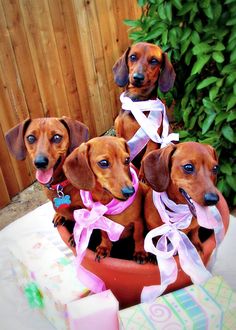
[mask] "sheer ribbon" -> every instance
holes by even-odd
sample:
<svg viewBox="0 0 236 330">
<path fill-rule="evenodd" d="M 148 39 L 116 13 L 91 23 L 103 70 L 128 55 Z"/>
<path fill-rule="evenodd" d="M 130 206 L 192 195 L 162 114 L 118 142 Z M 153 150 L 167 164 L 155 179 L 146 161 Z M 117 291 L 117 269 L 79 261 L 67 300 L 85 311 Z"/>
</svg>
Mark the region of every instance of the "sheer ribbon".
<svg viewBox="0 0 236 330">
<path fill-rule="evenodd" d="M 158 98 L 154 100 L 140 101 L 134 102 L 128 97 L 124 96 L 123 92 L 120 97 L 122 105 L 122 109 L 131 111 L 134 117 L 137 121 L 140 126 L 138 130 L 134 135 L 128 142 L 129 147 L 131 152 L 130 157 L 132 161 L 138 153 L 144 148 L 150 139 L 154 142 L 160 144 L 161 148 L 164 147 L 173 141 L 179 141 L 179 134 L 175 133 L 169 134 L 169 123 L 167 115 L 165 106 Z M 158 128 L 163 124 L 162 132 L 161 137 L 157 132 Z M 142 112 L 149 111 L 149 115 L 147 116 Z"/>
<path fill-rule="evenodd" d="M 114 199 L 106 205 L 104 205 L 99 202 L 94 202 L 91 193 L 88 191 L 80 190 L 81 197 L 84 204 L 88 209 L 79 209 L 74 211 L 74 218 L 76 222 L 74 229 L 74 237 L 76 244 L 76 250 L 77 254 L 76 258 L 77 272 L 79 279 L 92 291 L 96 293 L 105 290 L 105 284 L 99 277 L 85 269 L 81 264 L 90 240 L 91 235 L 94 229 L 99 229 L 107 232 L 108 236 L 111 241 L 117 241 L 125 227 L 115 222 L 104 216 L 105 214 L 110 215 L 114 215 L 122 213 L 127 208 L 130 206 L 135 198 L 138 188 L 138 179 L 135 170 L 130 167 L 130 171 L 132 176 L 132 183 L 136 192 L 126 201 L 119 201 Z"/>
<path fill-rule="evenodd" d="M 205 267 L 196 249 L 187 236 L 182 230 L 189 227 L 192 219 L 192 215 L 187 205 L 183 204 L 176 204 L 168 198 L 166 192 L 161 193 L 153 191 L 153 202 L 161 217 L 164 224 L 150 231 L 145 238 L 144 247 L 146 251 L 152 253 L 156 256 L 160 273 L 160 285 L 156 285 L 144 287 L 141 296 L 141 302 L 151 302 L 165 291 L 168 285 L 176 281 L 178 273 L 177 265 L 174 256 L 178 253 L 180 265 L 184 272 L 189 275 L 193 283 L 200 284 L 208 280 L 212 275 Z M 202 208 L 197 203 L 193 203 L 196 209 L 199 225 L 208 228 L 214 229 L 217 246 L 224 237 L 224 229 L 221 217 L 216 207 L 213 207 L 214 216 L 210 207 Z M 155 247 L 152 239 L 156 237 L 160 237 Z"/>
</svg>

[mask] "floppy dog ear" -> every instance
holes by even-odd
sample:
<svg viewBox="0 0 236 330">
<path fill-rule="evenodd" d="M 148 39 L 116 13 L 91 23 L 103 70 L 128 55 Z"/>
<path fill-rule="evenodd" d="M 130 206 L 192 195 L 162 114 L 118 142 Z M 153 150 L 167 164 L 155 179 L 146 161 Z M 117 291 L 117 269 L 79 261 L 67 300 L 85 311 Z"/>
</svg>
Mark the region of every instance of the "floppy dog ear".
<svg viewBox="0 0 236 330">
<path fill-rule="evenodd" d="M 21 123 L 17 125 L 11 129 L 5 134 L 5 138 L 8 149 L 17 160 L 23 160 L 26 158 L 27 150 L 25 146 L 24 140 L 24 136 L 27 128 L 30 123 L 31 119 L 28 118 Z"/>
<path fill-rule="evenodd" d="M 69 134 L 70 140 L 70 145 L 69 152 L 71 152 L 76 148 L 82 144 L 80 143 L 87 142 L 89 138 L 89 130 L 87 126 L 81 122 L 70 118 L 65 116 L 63 116 L 60 120 L 62 123 L 67 129 Z"/>
<path fill-rule="evenodd" d="M 129 53 L 130 47 L 128 47 L 122 56 L 117 60 L 112 69 L 113 71 L 114 79 L 116 83 L 119 87 L 124 87 L 128 82 L 128 75 L 129 75 L 127 63 L 128 53 Z"/>
<path fill-rule="evenodd" d="M 218 156 L 215 149 L 210 145 L 205 145 L 208 147 L 209 151 L 212 155 L 215 160 L 218 161 Z"/>
<path fill-rule="evenodd" d="M 163 59 L 162 70 L 159 77 L 158 81 L 158 85 L 162 93 L 163 92 L 167 92 L 173 87 L 175 80 L 176 75 L 174 70 L 173 66 L 169 60 L 168 57 L 167 53 L 163 53 Z"/>
<path fill-rule="evenodd" d="M 82 143 L 80 147 L 76 148 L 66 159 L 63 166 L 63 169 L 67 178 L 72 184 L 72 185 L 78 189 L 87 190 L 89 191 L 95 187 L 95 178 L 93 173 L 90 167 L 88 160 L 89 144 L 85 143 Z"/>
<path fill-rule="evenodd" d="M 156 191 L 161 192 L 166 190 L 169 184 L 170 176 L 170 160 L 173 153 L 177 146 L 171 144 L 164 148 L 152 151 L 143 159 L 142 164 L 143 169 L 145 178 L 150 185 L 152 189 Z"/>
</svg>

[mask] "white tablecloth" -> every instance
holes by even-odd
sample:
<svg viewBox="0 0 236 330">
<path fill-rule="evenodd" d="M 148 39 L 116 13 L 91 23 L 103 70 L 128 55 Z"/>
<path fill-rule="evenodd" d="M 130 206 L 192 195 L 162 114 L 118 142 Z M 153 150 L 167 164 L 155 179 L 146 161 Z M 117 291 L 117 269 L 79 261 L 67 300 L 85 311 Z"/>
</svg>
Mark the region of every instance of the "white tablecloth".
<svg viewBox="0 0 236 330">
<path fill-rule="evenodd" d="M 38 208 L 12 223 L 0 231 L 0 323 L 0 330 L 51 330 L 55 329 L 51 324 L 38 310 L 30 308 L 25 298 L 18 288 L 14 277 L 12 273 L 9 259 L 8 244 L 14 244 L 14 240 L 22 235 L 29 234 L 33 232 L 45 233 L 48 236 L 58 235 L 57 231 L 53 226 L 52 222 L 54 211 L 50 202 L 38 207 Z M 225 238 L 218 251 L 216 261 L 212 269 L 213 275 L 222 275 L 227 283 L 236 291 L 236 263 L 235 259 L 236 243 L 236 218 L 231 216 L 229 228 Z"/>
</svg>

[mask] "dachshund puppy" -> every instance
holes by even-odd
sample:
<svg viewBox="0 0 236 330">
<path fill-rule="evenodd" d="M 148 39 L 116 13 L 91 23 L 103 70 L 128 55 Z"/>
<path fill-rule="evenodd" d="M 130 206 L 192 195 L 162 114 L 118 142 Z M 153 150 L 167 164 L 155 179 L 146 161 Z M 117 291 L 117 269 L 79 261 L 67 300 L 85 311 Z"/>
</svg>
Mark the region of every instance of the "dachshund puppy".
<svg viewBox="0 0 236 330">
<path fill-rule="evenodd" d="M 195 142 L 185 142 L 175 145 L 173 144 L 161 149 L 153 151 L 146 156 L 142 161 L 142 165 L 146 180 L 155 192 L 166 192 L 168 199 L 178 204 L 187 204 L 193 216 L 190 226 L 182 231 L 187 235 L 198 250 L 201 251 L 201 242 L 199 238 L 199 225 L 196 218 L 196 204 L 201 211 L 206 206 L 217 205 L 219 198 L 218 191 L 215 185 L 218 169 L 218 164 L 215 151 L 210 145 L 206 145 Z M 163 222 L 158 211 L 153 202 L 153 192 L 151 189 L 147 194 L 145 202 L 145 217 L 148 229 L 151 230 L 163 224 Z"/>
<path fill-rule="evenodd" d="M 162 92 L 167 92 L 173 87 L 176 75 L 173 67 L 168 58 L 167 53 L 163 52 L 161 48 L 157 45 L 144 42 L 140 42 L 129 47 L 113 66 L 114 79 L 117 85 L 124 88 L 124 92 L 121 97 L 125 99 L 129 98 L 134 102 L 133 105 L 135 108 L 135 102 L 151 100 L 156 100 L 157 96 L 157 88 L 159 87 Z M 115 128 L 117 136 L 125 138 L 129 142 L 131 139 L 141 126 L 139 124 L 127 107 L 124 107 L 124 103 L 122 102 L 123 107 L 115 121 Z M 163 126 L 162 124 L 164 115 L 160 113 L 161 119 L 156 119 L 160 123 L 156 122 L 158 128 L 157 132 L 161 137 Z M 147 147 L 147 152 L 158 148 L 157 143 L 149 140 Z M 150 108 L 145 113 L 146 117 L 151 109 Z M 139 167 L 139 162 L 137 164 L 136 166 Z"/>
<path fill-rule="evenodd" d="M 73 220 L 73 210 L 83 206 L 76 188 L 71 185 L 66 178 L 62 167 L 66 158 L 72 150 L 79 146 L 83 142 L 88 140 L 88 128 L 81 122 L 65 117 L 60 118 L 46 118 L 28 119 L 8 131 L 5 136 L 8 148 L 14 157 L 18 160 L 24 160 L 28 153 L 36 170 L 36 178 L 45 188 L 46 195 L 53 204 L 56 213 L 53 220 L 55 227 L 65 220 Z"/>
<path fill-rule="evenodd" d="M 142 264 L 146 262 L 147 254 L 144 250 L 144 235 L 143 233 L 144 227 L 142 215 L 143 208 L 144 196 L 148 188 L 144 183 L 138 183 L 135 189 L 131 173 L 129 151 L 126 141 L 122 138 L 111 136 L 104 136 L 91 139 L 87 143 L 83 143 L 68 156 L 63 166 L 65 174 L 74 187 L 83 191 L 89 191 L 93 203 L 99 202 L 99 204 L 107 205 L 112 201 L 118 201 L 121 205 L 133 198 L 132 203 L 127 206 L 121 213 L 115 214 L 105 213 L 105 216 L 111 220 L 125 227 L 121 237 L 124 238 L 133 235 L 135 245 L 133 259 Z M 102 230 L 102 238 L 101 243 L 96 250 L 96 259 L 99 260 L 110 255 L 112 244 L 106 232 Z"/>
</svg>

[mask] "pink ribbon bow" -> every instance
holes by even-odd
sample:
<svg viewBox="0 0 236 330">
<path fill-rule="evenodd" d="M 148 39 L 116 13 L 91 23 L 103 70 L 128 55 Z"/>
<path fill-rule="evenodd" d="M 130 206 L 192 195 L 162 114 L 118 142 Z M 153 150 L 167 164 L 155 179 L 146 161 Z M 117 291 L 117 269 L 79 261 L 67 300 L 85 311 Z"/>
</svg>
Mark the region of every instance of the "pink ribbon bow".
<svg viewBox="0 0 236 330">
<path fill-rule="evenodd" d="M 161 193 L 153 191 L 153 201 L 164 223 L 163 225 L 152 230 L 145 236 L 144 247 L 146 251 L 152 253 L 156 256 L 160 273 L 161 284 L 147 287 L 144 287 L 141 296 L 141 302 L 151 302 L 154 300 L 164 292 L 168 285 L 176 281 L 178 273 L 176 262 L 174 256 L 178 253 L 180 264 L 185 273 L 189 275 L 193 283 L 200 284 L 208 280 L 212 275 L 205 267 L 196 249 L 187 236 L 181 230 L 188 228 L 192 219 L 192 215 L 187 205 L 183 204 L 176 204 L 172 201 L 168 199 L 166 192 Z M 218 237 L 217 241 L 220 242 L 223 236 L 222 229 L 222 223 L 221 218 L 216 219 L 212 216 L 205 220 L 200 220 L 201 224 L 215 229 L 215 233 Z M 160 236 L 155 247 L 152 239 L 158 236 Z"/>
<path fill-rule="evenodd" d="M 96 293 L 105 290 L 105 284 L 99 277 L 85 269 L 81 264 L 90 240 L 91 235 L 94 229 L 98 229 L 106 231 L 111 241 L 117 241 L 124 229 L 124 226 L 118 224 L 103 215 L 108 214 L 113 215 L 122 213 L 128 206 L 130 206 L 135 198 L 138 188 L 138 178 L 135 171 L 130 166 L 130 170 L 132 177 L 132 181 L 135 191 L 135 193 L 125 202 L 114 199 L 106 205 L 104 205 L 99 202 L 94 202 L 89 191 L 80 190 L 81 197 L 84 204 L 88 209 L 79 209 L 74 211 L 74 218 L 76 222 L 74 229 L 74 238 L 76 243 L 76 247 L 77 257 L 76 255 L 77 272 L 79 279 L 92 291 Z"/>
<path fill-rule="evenodd" d="M 140 126 L 139 130 L 135 134 L 128 142 L 130 150 L 130 157 L 132 161 L 138 153 L 144 148 L 150 139 L 156 143 L 161 144 L 161 148 L 167 145 L 173 141 L 179 141 L 179 134 L 175 133 L 169 134 L 169 124 L 165 106 L 158 98 L 154 100 L 140 101 L 134 102 L 128 97 L 124 96 L 123 92 L 120 97 L 122 105 L 122 109 L 131 111 L 131 112 L 137 121 Z M 158 134 L 157 131 L 161 124 L 163 125 L 163 128 L 161 138 Z M 144 113 L 142 112 L 149 111 L 149 115 L 146 117 Z"/>
</svg>

